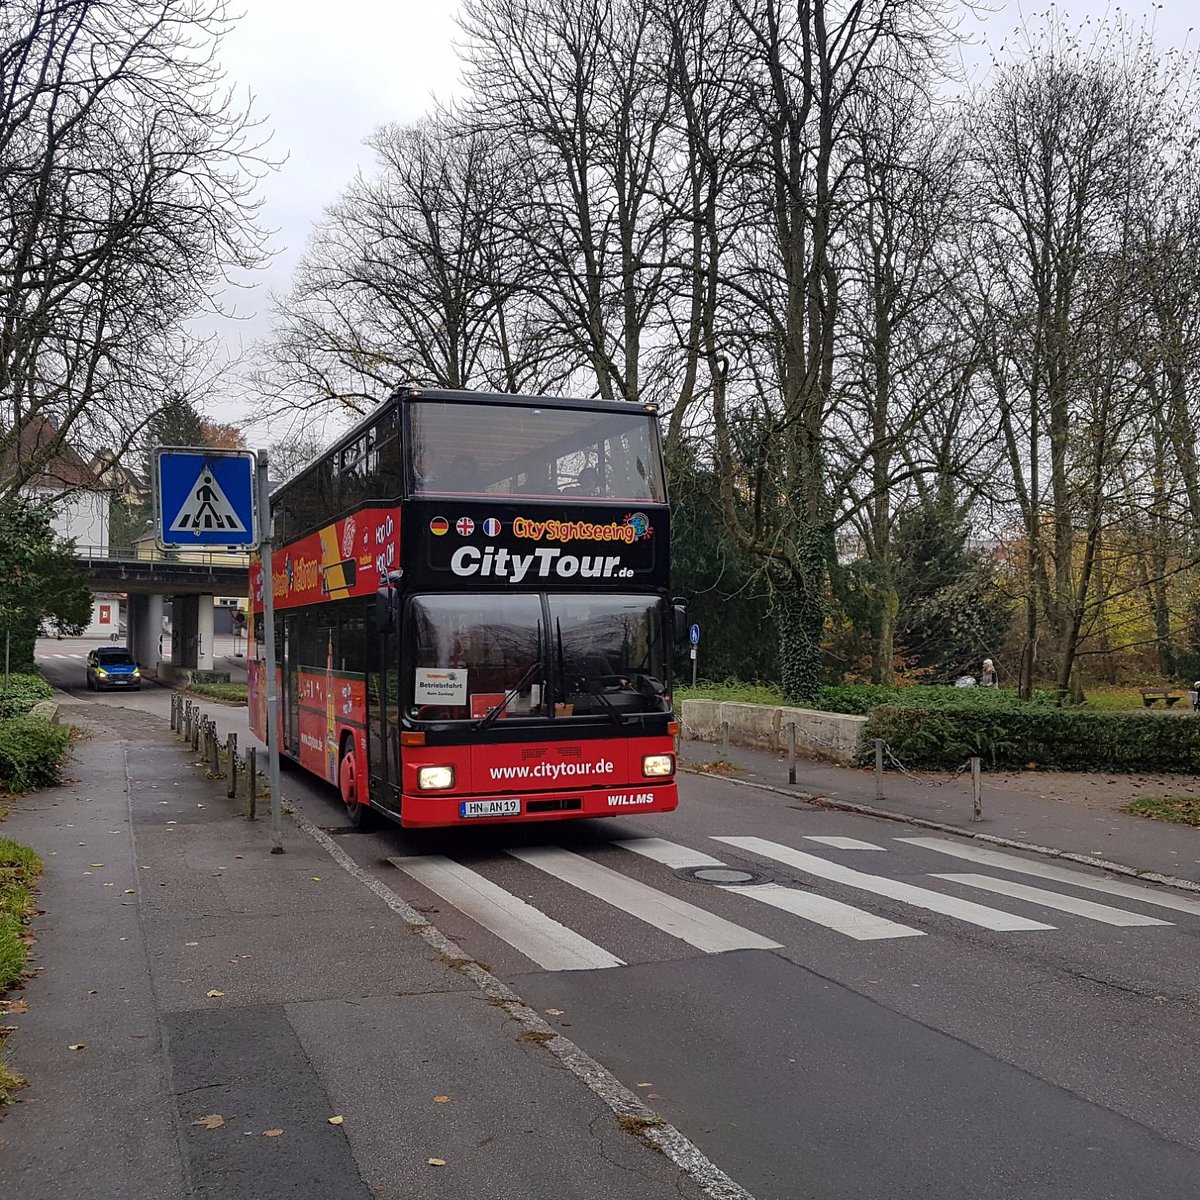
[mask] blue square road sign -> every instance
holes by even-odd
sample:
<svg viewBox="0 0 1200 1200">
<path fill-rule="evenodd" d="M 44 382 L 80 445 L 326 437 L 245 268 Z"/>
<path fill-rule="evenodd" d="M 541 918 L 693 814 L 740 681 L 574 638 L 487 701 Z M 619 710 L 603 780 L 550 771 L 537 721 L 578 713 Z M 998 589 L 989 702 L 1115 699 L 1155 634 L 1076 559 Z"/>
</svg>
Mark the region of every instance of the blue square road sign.
<svg viewBox="0 0 1200 1200">
<path fill-rule="evenodd" d="M 254 549 L 259 544 L 255 505 L 255 457 L 252 451 L 159 447 L 154 452 L 155 509 L 158 543 L 165 549 L 199 548 Z"/>
</svg>

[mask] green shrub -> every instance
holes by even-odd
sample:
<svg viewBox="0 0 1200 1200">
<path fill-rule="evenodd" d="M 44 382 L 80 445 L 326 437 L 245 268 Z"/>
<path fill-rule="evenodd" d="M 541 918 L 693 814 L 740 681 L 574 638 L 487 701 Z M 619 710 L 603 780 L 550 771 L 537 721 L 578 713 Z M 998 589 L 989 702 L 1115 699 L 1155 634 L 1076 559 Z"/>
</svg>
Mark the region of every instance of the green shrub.
<svg viewBox="0 0 1200 1200">
<path fill-rule="evenodd" d="M 967 688 L 939 685 L 884 686 L 878 685 L 843 685 L 822 687 L 812 707 L 825 711 L 861 715 L 882 704 L 897 704 L 910 707 L 949 706 L 976 708 L 1016 703 L 1019 698 L 1015 689 Z M 1048 691 L 1035 692 L 1031 703 L 1040 706 L 1053 705 L 1053 696 Z"/>
<path fill-rule="evenodd" d="M 189 694 L 230 702 L 246 704 L 248 693 L 247 685 L 243 683 L 223 682 L 192 682 L 184 690 Z"/>
<path fill-rule="evenodd" d="M 1200 720 L 1166 714 L 1103 712 L 1020 704 L 1010 700 L 949 706 L 883 705 L 870 710 L 863 731 L 863 761 L 872 738 L 884 738 L 894 755 L 910 768 L 954 769 L 970 757 L 979 756 L 989 768 L 1019 769 L 1033 763 L 1040 769 L 1191 772 L 1200 764 Z"/>
<path fill-rule="evenodd" d="M 18 717 L 13 719 L 0 721 L 0 789 L 16 792 L 27 791 L 56 784 L 61 781 L 61 768 L 70 739 L 70 728 L 27 717 Z"/>
<path fill-rule="evenodd" d="M 7 689 L 4 688 L 3 678 L 0 674 L 0 721 L 28 713 L 38 701 L 53 698 L 53 687 L 38 675 L 14 673 L 9 676 Z"/>
</svg>

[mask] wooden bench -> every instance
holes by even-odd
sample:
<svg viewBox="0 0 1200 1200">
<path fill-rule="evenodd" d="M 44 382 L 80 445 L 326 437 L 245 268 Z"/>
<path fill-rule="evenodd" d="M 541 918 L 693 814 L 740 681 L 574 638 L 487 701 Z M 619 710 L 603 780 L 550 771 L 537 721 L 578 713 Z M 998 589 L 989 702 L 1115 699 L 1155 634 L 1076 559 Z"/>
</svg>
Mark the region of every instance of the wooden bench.
<svg viewBox="0 0 1200 1200">
<path fill-rule="evenodd" d="M 1182 695 L 1169 688 L 1141 688 L 1140 692 L 1144 706 L 1149 707 L 1161 700 L 1168 708 L 1183 699 Z"/>
</svg>

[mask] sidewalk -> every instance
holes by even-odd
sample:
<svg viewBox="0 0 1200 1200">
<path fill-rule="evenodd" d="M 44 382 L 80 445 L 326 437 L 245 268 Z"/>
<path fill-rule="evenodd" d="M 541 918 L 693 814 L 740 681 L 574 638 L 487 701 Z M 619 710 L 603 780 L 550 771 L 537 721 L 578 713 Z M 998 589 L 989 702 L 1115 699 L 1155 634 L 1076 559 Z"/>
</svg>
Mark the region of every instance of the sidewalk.
<svg viewBox="0 0 1200 1200">
<path fill-rule="evenodd" d="M 797 756 L 795 786 L 788 784 L 787 755 L 731 745 L 728 756 L 723 756 L 720 745 L 690 740 L 683 742 L 681 756 L 684 770 L 726 760 L 734 769 L 728 777 L 765 784 L 806 797 L 825 798 L 886 811 L 904 817 L 940 823 L 968 834 L 983 834 L 1120 864 L 1139 872 L 1150 871 L 1200 883 L 1200 829 L 1138 817 L 1119 811 L 1135 795 L 1200 795 L 1200 779 L 1193 776 L 1095 775 L 1049 772 L 982 774 L 982 821 L 974 822 L 972 786 L 969 771 L 949 779 L 949 773 L 900 772 L 890 760 L 885 765 L 882 800 L 876 796 L 875 770 L 836 766 Z"/>
<path fill-rule="evenodd" d="M 671 1161 L 622 1127 L 612 1107 L 577 1079 L 515 1008 L 479 989 L 479 970 L 442 952 L 286 817 L 283 855 L 271 856 L 269 822 L 248 823 L 176 738 L 152 717 L 121 707 L 65 704 L 61 716 L 91 734 L 76 745 L 71 784 L 16 801 L 0 830 L 40 852 L 46 865 L 25 1014 L 8 1016 L 10 1064 L 31 1082 L 0 1121 L 0 1194 L 28 1200 L 200 1200 L 350 1200 L 366 1196 L 394 1200 L 638 1200 L 703 1194 Z"/>
</svg>

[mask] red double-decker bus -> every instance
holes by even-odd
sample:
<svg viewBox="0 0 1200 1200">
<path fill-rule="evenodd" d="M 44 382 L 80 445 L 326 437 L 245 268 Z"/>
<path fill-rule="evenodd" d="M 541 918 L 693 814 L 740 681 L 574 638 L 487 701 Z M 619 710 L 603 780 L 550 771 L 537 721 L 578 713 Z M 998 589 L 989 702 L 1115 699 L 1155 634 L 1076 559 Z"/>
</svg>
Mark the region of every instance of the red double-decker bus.
<svg viewBox="0 0 1200 1200">
<path fill-rule="evenodd" d="M 670 675 L 670 642 L 682 634 L 685 610 L 669 600 L 669 521 L 656 411 L 651 406 L 570 399 L 403 389 L 271 497 L 275 542 L 273 572 L 282 755 L 338 786 L 352 824 L 373 810 L 413 827 L 662 812 L 677 806 Z M 252 729 L 266 741 L 266 683 L 261 653 L 261 566 L 250 570 L 256 630 L 248 654 Z"/>
</svg>

